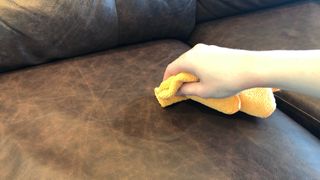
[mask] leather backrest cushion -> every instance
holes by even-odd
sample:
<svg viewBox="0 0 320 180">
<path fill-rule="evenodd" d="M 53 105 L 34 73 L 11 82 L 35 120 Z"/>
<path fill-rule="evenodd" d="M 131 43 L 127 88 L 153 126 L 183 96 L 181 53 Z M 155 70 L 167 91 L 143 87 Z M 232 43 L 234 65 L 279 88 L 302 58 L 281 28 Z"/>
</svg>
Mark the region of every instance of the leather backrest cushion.
<svg viewBox="0 0 320 180">
<path fill-rule="evenodd" d="M 186 39 L 194 28 L 195 20 L 195 15 L 196 1 L 194 0 L 123 0 L 117 0 L 117 4 L 119 24 L 119 35 L 121 43 L 128 43 L 137 42 L 143 40 L 147 40 L 157 38 L 171 38 Z"/>
<path fill-rule="evenodd" d="M 0 72 L 25 66 L 39 64 L 56 59 L 70 57 L 106 49 L 125 44 L 150 40 L 160 38 L 176 38 L 180 39 L 187 38 L 194 27 L 195 21 L 195 12 L 196 4 L 195 0 L 89 0 L 14 0 L 0 0 Z"/>
<path fill-rule="evenodd" d="M 296 0 L 197 0 L 197 21 L 198 23 L 215 19 L 222 17 L 233 15 L 241 13 L 248 11 L 256 10 L 262 8 L 278 5 L 290 2 L 298 1 Z"/>
</svg>

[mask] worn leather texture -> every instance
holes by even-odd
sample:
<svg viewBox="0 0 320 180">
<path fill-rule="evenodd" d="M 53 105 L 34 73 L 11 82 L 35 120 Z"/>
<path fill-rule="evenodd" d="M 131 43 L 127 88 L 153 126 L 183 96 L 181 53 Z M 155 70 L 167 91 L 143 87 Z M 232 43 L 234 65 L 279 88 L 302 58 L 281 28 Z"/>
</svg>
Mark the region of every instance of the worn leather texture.
<svg viewBox="0 0 320 180">
<path fill-rule="evenodd" d="M 163 72 L 167 64 L 190 48 L 186 45 L 176 41 L 166 40 L 131 46 L 35 67 L 4 74 L 0 76 L 0 179 L 198 179 L 315 179 L 320 177 L 320 141 L 279 110 L 266 120 L 257 118 L 240 113 L 230 116 L 190 101 L 180 103 L 165 109 L 161 108 L 154 96 L 153 89 L 162 79 Z"/>
<path fill-rule="evenodd" d="M 154 1 L 144 0 L 99 0 L 95 1 L 91 0 L 53 0 L 49 1 L 43 0 L 17 0 L 13 1 L 9 0 L 0 0 L 0 72 L 9 70 L 25 66 L 39 64 L 53 60 L 67 57 L 71 57 L 106 49 L 120 45 L 162 38 L 169 38 L 186 39 L 194 27 L 195 21 L 195 0 L 158 0 Z"/>
<path fill-rule="evenodd" d="M 274 6 L 297 1 L 298 0 L 198 0 L 197 3 L 197 23 L 212 20 L 223 17 L 228 16 L 235 15 L 240 13 L 244 13 L 250 11 Z"/>
<path fill-rule="evenodd" d="M 305 1 L 267 10 L 257 12 L 244 15 L 227 18 L 198 25 L 190 39 L 190 44 L 194 45 L 198 43 L 212 44 L 225 47 L 255 50 L 292 49 L 320 49 L 320 23 L 319 19 L 320 15 L 320 5 L 319 1 Z M 276 94 L 280 98 L 291 103 L 280 106 L 281 109 L 294 108 L 298 107 L 303 111 L 295 111 L 293 116 L 298 120 L 302 117 L 311 124 L 315 123 L 318 124 L 315 119 L 309 117 L 309 114 L 319 120 L 319 102 L 313 97 L 302 96 L 285 91 L 282 91 Z M 316 134 L 319 134 L 318 125 L 311 129 L 318 129 Z"/>
<path fill-rule="evenodd" d="M 179 103 L 166 109 L 162 109 L 154 97 L 153 90 L 161 81 L 164 70 L 167 64 L 189 49 L 187 45 L 177 41 L 167 40 L 134 45 L 80 57 L 0 74 L 0 179 L 243 179 L 317 179 L 320 175 L 320 141 L 278 109 L 267 121 L 240 113 L 231 116 L 223 114 L 191 101 Z M 125 16 L 131 12 L 115 12 L 114 5 L 125 6 L 124 1 L 93 1 L 99 4 L 92 4 L 88 1 L 21 1 L 8 1 L 0 0 L 0 40 L 5 40 L 5 46 L 0 46 L 1 63 L 6 63 L 6 69 L 42 63 L 53 59 L 83 54 L 128 43 L 159 38 L 151 35 L 151 31 L 167 36 L 164 32 L 173 33 L 164 27 L 161 20 L 153 22 L 149 20 L 155 27 L 142 31 L 134 26 L 126 32 L 119 20 L 124 24 L 132 23 Z M 284 49 L 319 48 L 319 41 L 314 37 L 319 37 L 318 8 L 317 3 L 303 3 L 272 10 L 200 25 L 190 40 L 191 44 L 204 42 L 238 48 L 257 49 Z M 131 16 L 133 22 L 142 16 L 134 12 Z M 184 31 L 174 36 L 178 37 L 188 32 Z M 171 19 L 176 28 L 181 27 Z M 148 1 L 141 1 L 144 5 L 148 5 Z M 131 0 L 128 5 L 136 6 Z M 79 3 L 83 10 L 78 11 Z M 68 11 L 68 17 L 62 12 Z M 186 17 L 185 21 L 194 21 Z M 110 25 L 117 23 L 116 27 Z"/>
</svg>

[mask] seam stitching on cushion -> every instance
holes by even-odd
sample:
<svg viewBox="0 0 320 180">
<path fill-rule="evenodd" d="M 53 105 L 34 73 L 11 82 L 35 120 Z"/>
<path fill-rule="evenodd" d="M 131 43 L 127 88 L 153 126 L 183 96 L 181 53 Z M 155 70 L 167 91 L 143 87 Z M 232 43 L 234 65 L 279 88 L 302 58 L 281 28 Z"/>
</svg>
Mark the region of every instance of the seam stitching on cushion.
<svg viewBox="0 0 320 180">
<path fill-rule="evenodd" d="M 313 119 L 319 123 L 320 123 L 320 120 L 315 117 L 312 115 L 308 113 L 300 108 L 285 100 L 279 96 L 277 95 L 275 95 L 276 97 L 280 99 L 286 103 L 290 105 L 296 109 L 309 116 Z"/>
</svg>

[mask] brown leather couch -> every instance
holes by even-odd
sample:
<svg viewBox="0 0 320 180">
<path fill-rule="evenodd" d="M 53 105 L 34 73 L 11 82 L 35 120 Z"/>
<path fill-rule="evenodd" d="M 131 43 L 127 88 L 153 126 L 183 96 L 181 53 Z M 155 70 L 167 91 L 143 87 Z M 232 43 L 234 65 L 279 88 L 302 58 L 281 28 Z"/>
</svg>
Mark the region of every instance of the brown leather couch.
<svg viewBox="0 0 320 180">
<path fill-rule="evenodd" d="M 257 118 L 241 113 L 228 116 L 191 101 L 182 102 L 165 109 L 161 109 L 152 91 L 161 81 L 166 65 L 198 43 L 213 44 L 226 47 L 256 50 L 283 49 L 320 49 L 320 1 L 266 0 L 167 0 L 160 1 L 138 0 L 76 0 L 38 0 L 22 1 L 0 0 L 0 179 L 320 179 L 320 131 L 320 100 L 315 98 L 293 92 L 283 91 L 276 94 L 278 108 L 271 117 L 264 119 Z"/>
</svg>

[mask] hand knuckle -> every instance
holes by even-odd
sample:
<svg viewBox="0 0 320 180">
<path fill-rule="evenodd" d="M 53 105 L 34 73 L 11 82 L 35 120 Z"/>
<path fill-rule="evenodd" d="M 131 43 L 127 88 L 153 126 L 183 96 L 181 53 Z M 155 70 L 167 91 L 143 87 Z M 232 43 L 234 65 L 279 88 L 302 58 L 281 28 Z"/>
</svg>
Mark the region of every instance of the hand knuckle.
<svg viewBox="0 0 320 180">
<path fill-rule="evenodd" d="M 173 68 L 173 63 L 171 63 L 167 65 L 166 70 L 169 70 Z"/>
</svg>

